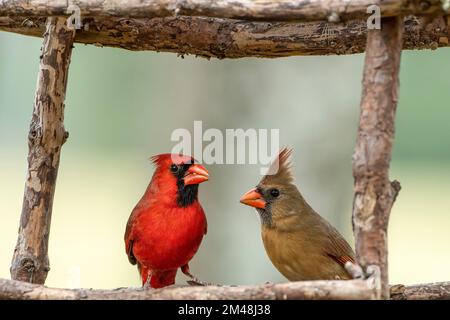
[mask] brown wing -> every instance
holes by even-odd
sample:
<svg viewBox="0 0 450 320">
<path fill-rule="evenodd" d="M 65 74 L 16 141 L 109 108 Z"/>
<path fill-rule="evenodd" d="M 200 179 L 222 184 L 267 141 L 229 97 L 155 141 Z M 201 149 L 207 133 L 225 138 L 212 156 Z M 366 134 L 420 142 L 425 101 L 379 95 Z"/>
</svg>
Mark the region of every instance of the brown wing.
<svg viewBox="0 0 450 320">
<path fill-rule="evenodd" d="M 345 266 L 346 262 L 350 262 L 355 263 L 355 256 L 351 247 L 338 231 L 334 227 L 327 223 L 328 227 L 328 231 L 329 239 L 328 246 L 326 247 L 327 255 L 334 259 L 338 263 L 343 267 Z"/>
<path fill-rule="evenodd" d="M 344 267 L 347 262 L 350 262 L 355 263 L 354 258 L 350 256 L 346 255 L 338 257 L 331 254 L 328 254 L 328 255 L 341 265 Z"/>
</svg>

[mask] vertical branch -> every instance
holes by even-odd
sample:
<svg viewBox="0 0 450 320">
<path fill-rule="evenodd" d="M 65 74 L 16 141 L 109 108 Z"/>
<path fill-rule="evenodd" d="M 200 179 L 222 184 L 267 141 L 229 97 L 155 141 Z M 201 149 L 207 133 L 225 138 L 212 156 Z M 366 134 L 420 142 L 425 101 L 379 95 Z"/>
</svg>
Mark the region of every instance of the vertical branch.
<svg viewBox="0 0 450 320">
<path fill-rule="evenodd" d="M 68 135 L 64 128 L 64 103 L 68 71 L 75 31 L 67 28 L 65 18 L 48 18 L 41 51 L 40 64 L 32 118 L 28 138 L 29 149 L 28 158 L 28 171 L 25 186 L 24 197 L 18 237 L 10 270 L 12 279 L 43 284 L 49 270 L 48 245 L 53 199 L 60 157 L 60 150 Z"/>
<path fill-rule="evenodd" d="M 382 285 L 381 297 L 385 299 L 389 298 L 387 247 L 387 231 L 390 211 L 400 187 L 398 182 L 391 183 L 389 179 L 389 169 L 394 133 L 395 114 L 398 96 L 400 58 L 402 46 L 403 21 L 401 17 L 382 18 L 381 30 L 369 30 L 367 39 L 361 107 L 357 142 L 353 158 L 353 173 L 355 181 L 355 193 L 353 207 L 353 226 L 356 243 L 356 251 L 358 263 L 366 270 L 369 265 L 376 265 L 380 267 Z"/>
</svg>

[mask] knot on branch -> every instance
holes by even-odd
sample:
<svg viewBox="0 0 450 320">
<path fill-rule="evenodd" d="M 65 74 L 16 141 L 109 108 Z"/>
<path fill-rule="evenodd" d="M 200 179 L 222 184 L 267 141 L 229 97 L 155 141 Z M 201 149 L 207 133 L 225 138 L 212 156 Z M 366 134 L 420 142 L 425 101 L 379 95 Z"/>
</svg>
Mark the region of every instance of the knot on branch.
<svg viewBox="0 0 450 320">
<path fill-rule="evenodd" d="M 64 130 L 64 133 L 62 143 L 63 144 L 66 142 L 69 137 L 69 132 Z"/>
<path fill-rule="evenodd" d="M 19 259 L 13 259 L 13 263 L 10 269 L 11 277 L 18 280 L 33 283 L 34 277 L 35 272 L 38 267 L 38 263 L 32 256 L 26 256 Z"/>
<path fill-rule="evenodd" d="M 392 195 L 393 201 L 391 202 L 395 202 L 398 195 L 401 189 L 401 185 L 399 181 L 395 180 L 391 182 Z"/>
<path fill-rule="evenodd" d="M 404 293 L 406 289 L 406 288 L 404 285 L 400 284 L 396 285 L 392 285 L 390 288 L 390 295 L 391 299 L 398 300 L 406 300 L 404 299 L 403 298 Z"/>
<path fill-rule="evenodd" d="M 27 255 L 14 260 L 10 270 L 11 276 L 14 279 L 31 283 L 42 284 L 44 283 L 48 273 L 50 270 L 48 259 L 46 257 L 43 261 L 39 261 L 37 258 L 30 255 Z"/>
<path fill-rule="evenodd" d="M 49 152 L 57 152 L 62 145 L 68 140 L 69 134 L 65 129 L 63 123 L 56 119 L 52 119 L 52 123 L 45 124 L 41 127 L 39 119 L 33 119 L 30 128 L 28 135 L 28 143 L 29 147 L 41 146 L 45 148 Z"/>
<path fill-rule="evenodd" d="M 42 129 L 41 127 L 37 125 L 37 123 L 33 121 L 30 128 L 28 135 L 28 141 L 29 147 L 31 147 L 37 145 L 41 143 L 43 134 Z"/>
</svg>

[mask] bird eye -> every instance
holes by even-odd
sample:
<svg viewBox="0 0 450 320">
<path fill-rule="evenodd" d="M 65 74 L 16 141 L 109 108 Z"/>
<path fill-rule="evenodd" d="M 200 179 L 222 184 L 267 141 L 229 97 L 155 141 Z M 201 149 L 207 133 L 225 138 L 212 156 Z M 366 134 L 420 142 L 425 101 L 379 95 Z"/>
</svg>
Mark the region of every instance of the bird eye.
<svg viewBox="0 0 450 320">
<path fill-rule="evenodd" d="M 279 196 L 280 193 L 278 189 L 271 189 L 270 191 L 270 195 L 275 198 Z"/>
<path fill-rule="evenodd" d="M 170 169 L 172 173 L 176 173 L 178 171 L 179 167 L 177 165 L 173 164 L 170 166 Z"/>
</svg>

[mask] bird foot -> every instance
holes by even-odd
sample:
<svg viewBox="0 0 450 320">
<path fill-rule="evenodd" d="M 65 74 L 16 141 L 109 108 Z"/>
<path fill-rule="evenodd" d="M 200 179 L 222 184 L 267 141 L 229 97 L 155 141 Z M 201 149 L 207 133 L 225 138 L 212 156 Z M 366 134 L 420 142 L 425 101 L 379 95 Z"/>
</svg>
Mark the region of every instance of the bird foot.
<svg viewBox="0 0 450 320">
<path fill-rule="evenodd" d="M 188 280 L 186 281 L 189 285 L 194 286 L 205 286 L 209 285 L 205 282 L 201 281 L 197 279 L 198 280 Z"/>
<path fill-rule="evenodd" d="M 218 285 L 213 283 L 207 282 L 200 280 L 197 278 L 193 276 L 190 276 L 191 280 L 187 280 L 187 283 L 192 286 L 218 286 Z"/>
<path fill-rule="evenodd" d="M 347 261 L 344 266 L 346 270 L 353 279 L 364 279 L 365 277 L 365 275 L 363 269 L 358 265 L 349 261 Z"/>
<path fill-rule="evenodd" d="M 369 265 L 366 269 L 366 271 L 363 270 L 362 267 L 354 263 L 350 262 L 346 262 L 345 267 L 345 268 L 350 275 L 351 275 L 353 279 L 363 279 L 365 280 L 372 279 L 376 282 L 380 277 L 380 270 L 378 266 L 374 265 Z"/>
<path fill-rule="evenodd" d="M 154 289 L 148 284 L 150 283 L 146 283 L 141 287 L 145 290 L 149 290 Z"/>
<path fill-rule="evenodd" d="M 152 277 L 150 270 L 147 275 L 147 277 L 146 281 L 143 286 L 143 289 L 148 290 L 148 289 L 152 289 L 150 285 L 151 275 Z"/>
<path fill-rule="evenodd" d="M 188 264 L 181 266 L 181 271 L 187 276 L 192 279 L 187 281 L 188 284 L 194 286 L 219 286 L 219 285 L 212 283 L 207 282 L 199 280 L 198 278 L 191 274 L 189 268 Z"/>
</svg>

